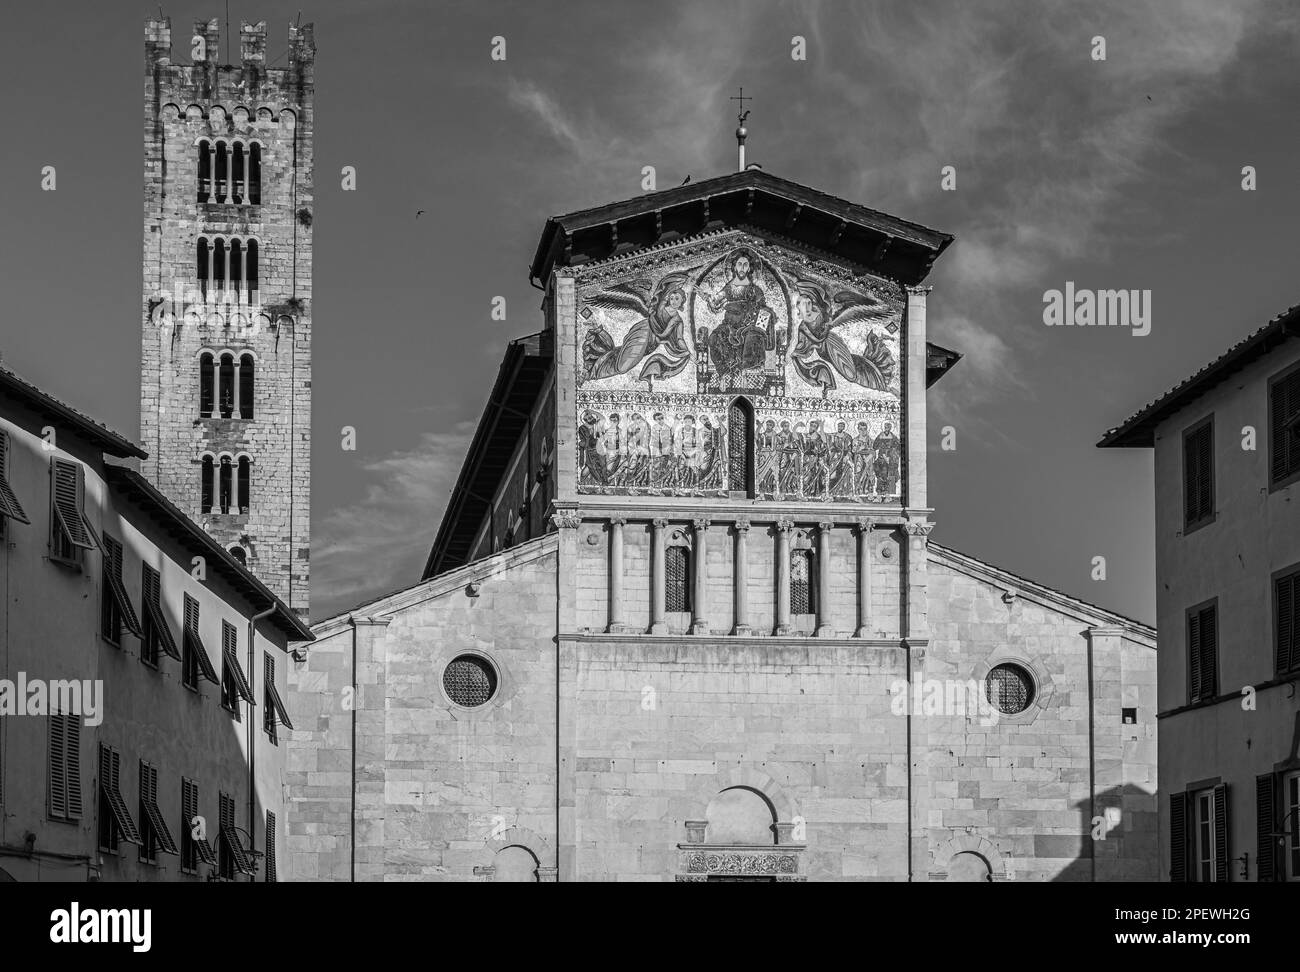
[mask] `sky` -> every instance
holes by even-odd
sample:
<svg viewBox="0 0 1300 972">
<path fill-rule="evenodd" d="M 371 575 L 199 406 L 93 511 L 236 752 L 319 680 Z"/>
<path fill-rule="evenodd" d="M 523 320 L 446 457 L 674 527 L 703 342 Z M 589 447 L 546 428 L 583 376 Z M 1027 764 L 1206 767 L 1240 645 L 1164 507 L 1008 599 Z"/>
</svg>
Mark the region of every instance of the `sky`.
<svg viewBox="0 0 1300 972">
<path fill-rule="evenodd" d="M 546 217 L 641 194 L 642 166 L 654 165 L 661 189 L 733 171 L 736 88 L 752 96 L 747 158 L 774 174 L 955 235 L 929 278 L 929 338 L 965 356 L 930 392 L 930 494 L 937 542 L 1148 623 L 1155 618 L 1152 452 L 1094 448 L 1102 434 L 1300 299 L 1294 268 L 1300 78 L 1294 68 L 1300 7 L 1275 0 L 859 3 L 695 0 L 646 3 L 580 0 L 263 3 L 230 2 L 234 59 L 240 20 L 269 22 L 268 62 L 283 65 L 289 21 L 314 22 L 317 43 L 313 338 L 312 616 L 321 618 L 417 580 L 507 340 L 540 328 L 539 296 L 526 273 Z M 130 436 L 139 435 L 143 24 L 156 2 L 49 2 L 7 8 L 0 46 L 0 105 L 11 122 L 0 148 L 0 279 L 6 298 L 0 338 L 4 364 Z M 1151 330 L 1045 327 L 1043 294 L 1070 281 L 1080 288 L 1151 291 Z M 193 20 L 226 16 L 224 4 L 165 3 L 179 62 Z M 57 190 L 40 190 L 44 165 L 56 166 Z M 342 191 L 340 170 L 356 167 L 357 191 Z M 357 428 L 357 451 L 342 450 L 342 427 Z M 491 319 L 496 296 L 506 297 L 507 320 Z M 940 188 L 944 166 L 955 167 L 956 189 Z M 1257 188 L 1243 191 L 1243 166 L 1254 166 Z M 493 37 L 505 37 L 505 60 L 491 59 Z M 1093 578 L 1096 556 L 1106 558 L 1105 580 Z"/>
</svg>

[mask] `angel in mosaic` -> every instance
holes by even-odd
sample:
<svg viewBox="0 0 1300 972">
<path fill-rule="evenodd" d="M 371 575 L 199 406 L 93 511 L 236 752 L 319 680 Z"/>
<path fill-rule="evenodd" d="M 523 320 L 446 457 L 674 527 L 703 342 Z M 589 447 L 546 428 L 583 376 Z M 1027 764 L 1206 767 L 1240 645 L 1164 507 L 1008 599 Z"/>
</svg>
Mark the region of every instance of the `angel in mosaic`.
<svg viewBox="0 0 1300 972">
<path fill-rule="evenodd" d="M 837 378 L 872 390 L 889 391 L 897 371 L 893 353 L 875 330 L 868 331 L 862 350 L 852 353 L 837 330 L 859 322 L 885 322 L 893 313 L 885 302 L 873 296 L 844 291 L 836 293 L 832 301 L 821 286 L 803 279 L 797 283 L 795 334 L 790 360 L 802 378 L 811 385 L 821 385 L 824 394 L 838 386 Z"/>
<path fill-rule="evenodd" d="M 690 270 L 665 274 L 657 283 L 645 278 L 614 285 L 586 299 L 587 306 L 609 311 L 631 311 L 640 316 L 628 329 L 621 342 L 616 342 L 599 320 L 590 323 L 582 345 L 583 381 L 593 381 L 625 374 L 641 365 L 638 381 L 668 378 L 681 372 L 692 359 L 685 337 L 686 328 L 682 312 L 690 290 L 689 278 Z"/>
</svg>

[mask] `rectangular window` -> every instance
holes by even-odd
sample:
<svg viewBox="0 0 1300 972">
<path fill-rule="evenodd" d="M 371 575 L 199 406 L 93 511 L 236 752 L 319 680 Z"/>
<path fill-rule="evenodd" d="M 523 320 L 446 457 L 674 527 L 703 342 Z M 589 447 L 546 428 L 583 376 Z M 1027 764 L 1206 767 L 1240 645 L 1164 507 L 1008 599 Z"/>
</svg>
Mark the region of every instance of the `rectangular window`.
<svg viewBox="0 0 1300 972">
<path fill-rule="evenodd" d="M 118 541 L 105 533 L 101 570 L 102 632 L 104 639 L 120 647 L 122 627 L 137 637 L 142 637 L 142 627 L 131 603 L 122 579 L 123 561 L 123 546 Z"/>
<path fill-rule="evenodd" d="M 83 812 L 80 760 L 80 740 L 81 720 L 78 715 L 53 713 L 48 716 L 49 722 L 48 761 L 48 814 L 51 819 L 69 821 L 79 820 Z"/>
<path fill-rule="evenodd" d="M 256 868 L 249 859 L 235 826 L 235 799 L 224 793 L 219 793 L 219 863 L 218 870 L 221 878 L 229 880 L 234 879 L 237 873 L 252 875 L 256 874 Z"/>
<path fill-rule="evenodd" d="M 1300 566 L 1274 579 L 1274 617 L 1275 665 L 1277 674 L 1282 675 L 1300 669 L 1300 594 Z"/>
<path fill-rule="evenodd" d="M 156 668 L 160 657 L 160 650 L 180 662 L 182 658 L 162 608 L 159 571 L 147 564 L 142 564 L 142 605 L 144 618 L 141 651 L 141 661 Z"/>
<path fill-rule="evenodd" d="M 1217 696 L 1218 678 L 1217 666 L 1218 652 L 1217 598 L 1190 609 L 1187 613 L 1188 679 L 1188 704 L 1212 699 Z"/>
<path fill-rule="evenodd" d="M 50 555 L 52 560 L 72 566 L 80 566 L 82 559 L 82 551 L 101 547 L 97 537 L 84 514 L 84 469 L 79 463 L 54 457 L 51 463 L 51 512 Z"/>
<path fill-rule="evenodd" d="M 1213 790 L 1204 790 L 1193 794 L 1193 805 L 1192 862 L 1196 881 L 1204 883 L 1213 882 L 1216 871 L 1215 846 L 1214 834 L 1215 824 Z"/>
<path fill-rule="evenodd" d="M 271 653 L 264 653 L 264 729 L 273 743 L 278 743 L 277 725 L 282 725 L 292 731 L 293 726 L 288 716 L 286 708 L 278 692 L 275 682 L 275 662 Z"/>
<path fill-rule="evenodd" d="M 1269 383 L 1270 460 L 1270 486 L 1276 488 L 1300 479 L 1300 364 L 1271 379 Z"/>
<path fill-rule="evenodd" d="M 24 524 L 30 523 L 10 484 L 10 469 L 11 441 L 7 432 L 0 430 L 0 535 L 2 537 L 6 519 L 11 519 Z"/>
<path fill-rule="evenodd" d="M 158 852 L 177 856 L 178 850 L 158 805 L 157 768 L 141 760 L 139 772 L 140 806 L 139 811 L 141 840 L 138 858 L 143 862 L 156 865 Z"/>
<path fill-rule="evenodd" d="M 217 866 L 217 859 L 206 836 L 206 825 L 199 812 L 198 784 L 194 781 L 183 777 L 182 783 L 181 858 L 181 869 L 188 873 L 197 873 L 198 864 L 202 863 L 211 866 Z"/>
<path fill-rule="evenodd" d="M 790 613 L 794 615 L 815 613 L 816 594 L 815 587 L 815 556 L 811 549 L 799 549 L 791 552 L 790 567 Z"/>
<path fill-rule="evenodd" d="M 237 632 L 233 625 L 223 619 L 222 626 L 222 654 L 223 660 L 222 683 L 222 704 L 236 719 L 240 720 L 240 700 L 254 703 L 252 691 L 238 659 Z"/>
<path fill-rule="evenodd" d="M 278 874 L 276 862 L 276 814 L 268 810 L 266 814 L 265 837 L 265 882 L 274 883 L 278 881 Z"/>
<path fill-rule="evenodd" d="M 665 549 L 665 611 L 670 612 L 690 612 L 692 608 L 691 603 L 690 550 L 682 546 L 670 546 Z"/>
<path fill-rule="evenodd" d="M 101 743 L 99 751 L 99 797 L 98 818 L 99 846 L 102 851 L 116 854 L 120 842 L 142 844 L 141 836 L 120 792 L 120 774 L 121 758 L 119 752 Z"/>
<path fill-rule="evenodd" d="M 1294 882 L 1300 881 L 1300 770 L 1283 776 L 1281 785 L 1283 821 L 1282 831 L 1286 834 L 1283 853 L 1285 862 L 1286 880 Z"/>
<path fill-rule="evenodd" d="M 1184 432 L 1183 442 L 1184 498 L 1184 530 L 1187 532 L 1213 521 L 1215 513 L 1214 498 L 1213 416 L 1211 416 Z"/>
</svg>

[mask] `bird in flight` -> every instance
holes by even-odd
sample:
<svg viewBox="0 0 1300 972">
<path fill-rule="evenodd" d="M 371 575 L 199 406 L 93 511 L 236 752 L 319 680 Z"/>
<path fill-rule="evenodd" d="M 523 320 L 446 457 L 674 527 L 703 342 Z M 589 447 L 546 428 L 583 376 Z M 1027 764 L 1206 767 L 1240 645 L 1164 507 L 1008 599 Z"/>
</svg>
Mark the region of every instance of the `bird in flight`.
<svg viewBox="0 0 1300 972">
<path fill-rule="evenodd" d="M 424 214 L 426 210 L 420 209 L 422 210 L 417 210 L 416 217 L 418 219 L 420 215 Z"/>
</svg>

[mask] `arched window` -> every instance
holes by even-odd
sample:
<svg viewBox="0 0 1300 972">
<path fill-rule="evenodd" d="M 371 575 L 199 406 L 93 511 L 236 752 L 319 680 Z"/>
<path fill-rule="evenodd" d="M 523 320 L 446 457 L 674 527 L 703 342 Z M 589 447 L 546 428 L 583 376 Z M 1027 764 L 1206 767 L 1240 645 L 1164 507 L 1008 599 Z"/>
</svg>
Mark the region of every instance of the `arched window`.
<svg viewBox="0 0 1300 972">
<path fill-rule="evenodd" d="M 254 418 L 254 360 L 252 354 L 242 354 L 239 360 L 239 410 L 241 418 L 247 420 Z"/>
<path fill-rule="evenodd" d="M 665 611 L 670 612 L 688 612 L 692 611 L 691 600 L 690 567 L 690 550 L 684 546 L 668 546 L 665 551 Z"/>
<path fill-rule="evenodd" d="M 706 809 L 707 839 L 710 844 L 734 844 L 771 845 L 777 844 L 776 812 L 769 800 L 756 790 L 741 785 L 723 790 L 715 796 Z"/>
<path fill-rule="evenodd" d="M 211 194 L 211 161 L 210 157 L 211 145 L 209 141 L 205 139 L 198 142 L 198 164 L 197 168 L 198 186 L 198 203 L 207 203 Z"/>
<path fill-rule="evenodd" d="M 746 398 L 735 398 L 728 409 L 727 454 L 727 490 L 734 492 L 741 492 L 753 497 L 754 469 L 754 415 L 752 406 Z"/>
<path fill-rule="evenodd" d="M 233 356 L 228 353 L 221 355 L 218 373 L 219 381 L 218 396 L 218 407 L 220 418 L 231 418 L 234 410 L 234 365 Z"/>
<path fill-rule="evenodd" d="M 224 141 L 218 141 L 216 147 L 216 176 L 215 202 L 228 202 L 228 166 L 229 160 L 227 146 Z"/>
<path fill-rule="evenodd" d="M 227 514 L 231 512 L 232 503 L 233 471 L 230 457 L 222 457 L 220 465 L 220 471 L 218 487 L 218 505 L 220 513 Z"/>
<path fill-rule="evenodd" d="M 242 203 L 245 199 L 245 145 L 241 142 L 233 142 L 232 147 L 232 188 L 231 201 L 236 204 Z"/>
<path fill-rule="evenodd" d="M 810 549 L 796 549 L 791 552 L 790 573 L 790 614 L 814 614 L 816 601 L 814 552 Z"/>
<path fill-rule="evenodd" d="M 510 845 L 498 851 L 493 860 L 492 881 L 510 883 L 534 883 L 539 881 L 538 871 L 540 864 L 536 857 L 527 849 L 518 845 Z"/>
<path fill-rule="evenodd" d="M 219 293 L 226 289 L 228 276 L 227 272 L 228 264 L 228 257 L 227 244 L 225 240 L 218 238 L 213 244 L 212 287 Z"/>
<path fill-rule="evenodd" d="M 214 355 L 206 352 L 199 357 L 199 409 L 201 417 L 211 417 L 214 411 L 215 395 Z"/>
<path fill-rule="evenodd" d="M 206 297 L 208 292 L 211 258 L 209 241 L 204 237 L 200 237 L 197 242 L 196 263 L 196 269 L 201 293 Z"/>
<path fill-rule="evenodd" d="M 238 478 L 237 499 L 238 513 L 247 514 L 250 508 L 251 482 L 251 460 L 246 456 L 240 458 L 238 462 Z"/>
<path fill-rule="evenodd" d="M 239 239 L 231 239 L 229 243 L 229 285 L 237 301 L 242 293 L 243 276 L 242 264 L 243 256 L 243 245 Z"/>
<path fill-rule="evenodd" d="M 249 302 L 254 302 L 258 288 L 258 260 L 259 246 L 256 240 L 250 239 L 246 241 L 246 274 L 248 298 Z"/>
<path fill-rule="evenodd" d="M 200 509 L 201 513 L 209 513 L 214 512 L 214 461 L 212 456 L 203 456 L 201 466 L 201 488 Z"/>
<path fill-rule="evenodd" d="M 254 142 L 250 147 L 248 170 L 248 197 L 250 204 L 260 204 L 261 176 L 261 146 Z"/>
<path fill-rule="evenodd" d="M 240 545 L 236 545 L 229 548 L 229 552 L 240 564 L 247 565 L 247 557 L 245 549 Z"/>
</svg>

